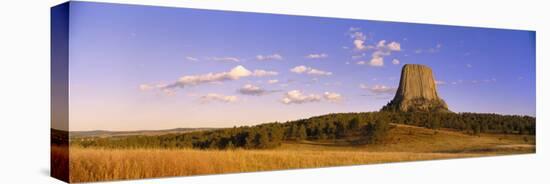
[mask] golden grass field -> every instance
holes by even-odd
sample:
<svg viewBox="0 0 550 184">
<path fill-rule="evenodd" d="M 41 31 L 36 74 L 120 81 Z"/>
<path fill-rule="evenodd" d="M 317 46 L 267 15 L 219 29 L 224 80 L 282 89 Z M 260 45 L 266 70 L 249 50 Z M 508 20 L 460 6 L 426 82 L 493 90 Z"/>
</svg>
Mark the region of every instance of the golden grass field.
<svg viewBox="0 0 550 184">
<path fill-rule="evenodd" d="M 391 131 L 384 144 L 355 146 L 333 141 L 321 142 L 294 142 L 284 143 L 281 147 L 270 150 L 204 150 L 182 149 L 105 149 L 70 147 L 70 182 L 79 182 L 162 177 L 173 176 L 181 176 L 274 170 L 366 164 L 379 163 L 456 158 L 487 156 L 528 153 L 535 153 L 535 136 L 486 134 L 479 136 L 472 136 L 458 132 L 442 130 L 436 131 L 418 127 L 399 125 Z"/>
</svg>

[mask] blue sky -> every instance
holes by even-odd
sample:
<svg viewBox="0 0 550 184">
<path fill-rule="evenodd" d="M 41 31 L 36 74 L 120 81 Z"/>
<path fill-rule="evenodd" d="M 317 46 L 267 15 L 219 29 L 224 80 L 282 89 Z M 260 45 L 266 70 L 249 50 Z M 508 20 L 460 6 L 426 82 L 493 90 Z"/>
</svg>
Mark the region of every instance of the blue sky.
<svg viewBox="0 0 550 184">
<path fill-rule="evenodd" d="M 392 98 L 399 81 L 400 68 L 407 63 L 424 64 L 432 68 L 437 81 L 439 94 L 454 112 L 474 112 L 527 115 L 535 116 L 535 32 L 524 31 L 355 20 L 173 8 L 76 2 L 72 2 L 70 24 L 70 130 L 92 130 L 96 129 L 117 130 L 160 129 L 182 127 L 225 127 L 291 120 L 335 112 L 354 112 L 377 111 Z"/>
</svg>

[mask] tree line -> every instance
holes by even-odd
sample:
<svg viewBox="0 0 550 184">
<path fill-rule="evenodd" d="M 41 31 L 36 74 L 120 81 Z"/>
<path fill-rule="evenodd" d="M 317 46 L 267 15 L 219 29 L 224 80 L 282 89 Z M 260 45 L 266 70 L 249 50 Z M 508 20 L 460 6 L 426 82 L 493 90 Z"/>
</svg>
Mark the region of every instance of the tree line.
<svg viewBox="0 0 550 184">
<path fill-rule="evenodd" d="M 237 148 L 250 149 L 266 149 L 278 147 L 283 141 L 324 140 L 332 140 L 353 138 L 359 144 L 374 144 L 382 141 L 392 127 L 390 123 L 413 125 L 434 129 L 447 128 L 465 132 L 474 135 L 486 133 L 523 134 L 536 135 L 535 117 L 523 116 L 490 114 L 470 113 L 428 113 L 416 112 L 412 113 L 400 112 L 365 112 L 363 113 L 337 113 L 282 123 L 276 122 L 251 126 L 245 126 L 187 133 L 171 134 L 148 136 L 142 135 L 118 137 L 96 138 L 79 138 L 71 140 L 71 144 L 83 147 L 128 148 L 159 148 L 176 149 L 183 148 L 206 149 L 233 149 Z"/>
</svg>

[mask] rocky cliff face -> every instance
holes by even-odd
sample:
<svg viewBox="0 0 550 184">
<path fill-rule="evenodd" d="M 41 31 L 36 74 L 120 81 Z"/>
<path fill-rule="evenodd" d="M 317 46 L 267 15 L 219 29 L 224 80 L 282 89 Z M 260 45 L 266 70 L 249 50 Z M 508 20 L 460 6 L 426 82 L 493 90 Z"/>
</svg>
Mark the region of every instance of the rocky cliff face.
<svg viewBox="0 0 550 184">
<path fill-rule="evenodd" d="M 436 86 L 432 71 L 430 68 L 424 65 L 412 64 L 408 64 L 403 67 L 399 86 L 394 99 L 381 109 L 384 111 L 420 112 L 449 112 L 447 105 L 437 94 Z"/>
</svg>

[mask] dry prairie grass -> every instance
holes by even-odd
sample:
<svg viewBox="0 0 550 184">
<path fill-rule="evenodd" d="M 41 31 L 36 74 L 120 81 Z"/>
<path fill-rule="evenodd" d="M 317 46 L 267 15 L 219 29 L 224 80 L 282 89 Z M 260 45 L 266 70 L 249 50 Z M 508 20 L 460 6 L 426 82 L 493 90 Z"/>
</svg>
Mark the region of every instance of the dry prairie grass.
<svg viewBox="0 0 550 184">
<path fill-rule="evenodd" d="M 303 151 L 281 150 L 227 150 L 223 151 L 217 150 L 164 150 L 156 149 L 118 150 L 71 148 L 70 159 L 71 182 L 81 182 L 128 179 L 175 176 L 202 175 L 206 174 L 229 173 L 304 168 L 350 165 L 405 161 L 438 159 L 464 157 L 484 156 L 480 154 L 421 153 L 391 152 L 333 151 Z"/>
<path fill-rule="evenodd" d="M 259 171 L 336 166 L 426 160 L 486 156 L 535 152 L 535 136 L 501 135 L 491 135 L 473 136 L 451 131 L 440 130 L 436 133 L 429 129 L 399 125 L 391 130 L 387 139 L 384 144 L 376 145 L 356 146 L 330 142 L 314 142 L 286 143 L 277 149 L 269 150 L 204 150 L 182 149 L 177 150 L 161 149 L 105 149 L 70 147 L 70 182 L 85 182 L 111 180 L 197 175 Z"/>
</svg>

